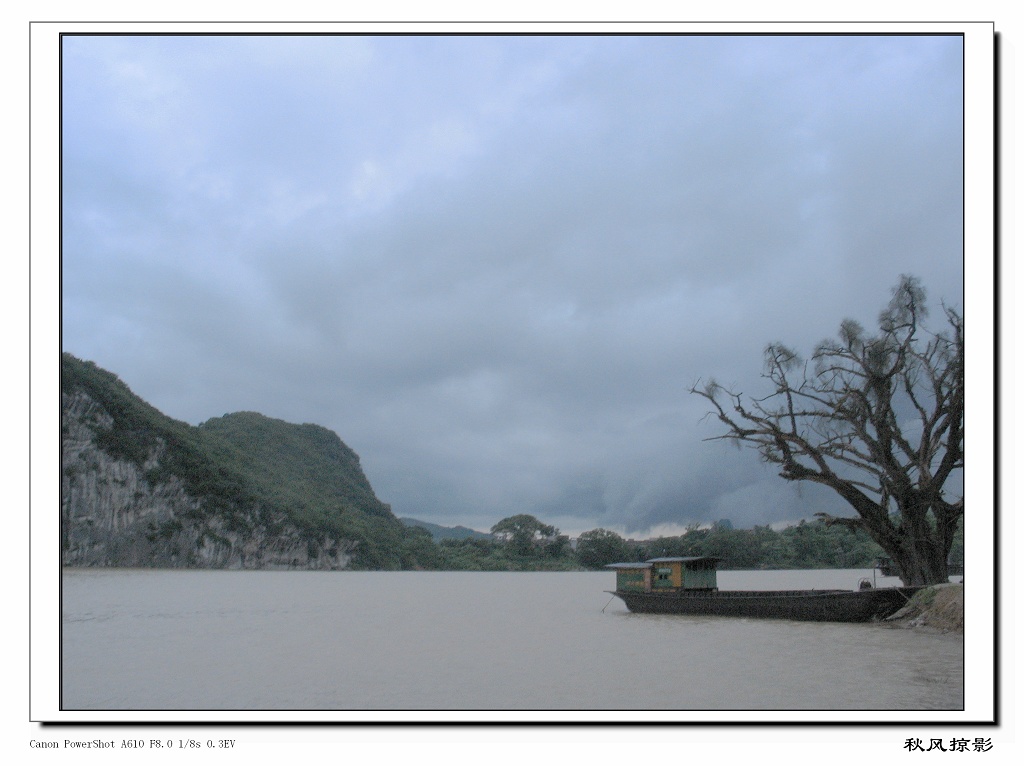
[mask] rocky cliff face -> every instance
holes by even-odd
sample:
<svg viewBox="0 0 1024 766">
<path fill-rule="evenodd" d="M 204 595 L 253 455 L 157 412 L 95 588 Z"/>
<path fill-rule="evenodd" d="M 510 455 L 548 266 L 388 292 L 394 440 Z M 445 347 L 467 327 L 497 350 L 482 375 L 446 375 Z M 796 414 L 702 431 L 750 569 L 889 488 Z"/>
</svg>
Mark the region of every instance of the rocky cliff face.
<svg viewBox="0 0 1024 766">
<path fill-rule="evenodd" d="M 161 468 L 167 446 L 158 438 L 141 466 L 135 462 L 112 456 L 97 445 L 97 436 L 112 427 L 113 417 L 91 397 L 80 390 L 62 394 L 62 561 L 65 566 L 139 566 L 268 569 L 342 569 L 348 566 L 355 543 L 301 531 L 280 513 L 273 514 L 256 507 L 236 507 L 228 515 L 207 513 L 204 498 L 190 496 L 179 478 Z"/>
</svg>

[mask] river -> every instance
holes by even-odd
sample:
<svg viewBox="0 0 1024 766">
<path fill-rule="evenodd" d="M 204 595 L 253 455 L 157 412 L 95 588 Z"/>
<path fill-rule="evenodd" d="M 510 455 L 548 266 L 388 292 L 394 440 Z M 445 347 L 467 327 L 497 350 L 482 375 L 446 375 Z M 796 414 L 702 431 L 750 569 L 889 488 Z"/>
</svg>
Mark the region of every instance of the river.
<svg viewBox="0 0 1024 766">
<path fill-rule="evenodd" d="M 305 711 L 645 711 L 644 720 L 679 719 L 679 711 L 956 711 L 964 708 L 964 649 L 962 637 L 893 629 L 877 624 L 844 624 L 633 614 L 605 592 L 615 586 L 612 573 L 304 572 L 69 569 L 62 575 L 61 702 L 62 710 Z M 718 573 L 721 589 L 853 588 L 870 569 Z M 878 586 L 899 581 L 879 578 Z"/>
</svg>

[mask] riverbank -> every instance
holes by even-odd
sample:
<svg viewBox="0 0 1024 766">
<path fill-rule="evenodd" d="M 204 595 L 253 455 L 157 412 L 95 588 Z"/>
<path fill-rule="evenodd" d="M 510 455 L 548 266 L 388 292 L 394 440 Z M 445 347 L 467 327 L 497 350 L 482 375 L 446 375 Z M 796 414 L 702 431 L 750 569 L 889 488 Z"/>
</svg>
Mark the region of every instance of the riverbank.
<svg viewBox="0 0 1024 766">
<path fill-rule="evenodd" d="M 885 620 L 883 624 L 894 628 L 926 630 L 943 633 L 963 633 L 964 619 L 964 589 L 962 584 L 952 583 L 927 587 L 916 593 L 907 605 Z"/>
</svg>

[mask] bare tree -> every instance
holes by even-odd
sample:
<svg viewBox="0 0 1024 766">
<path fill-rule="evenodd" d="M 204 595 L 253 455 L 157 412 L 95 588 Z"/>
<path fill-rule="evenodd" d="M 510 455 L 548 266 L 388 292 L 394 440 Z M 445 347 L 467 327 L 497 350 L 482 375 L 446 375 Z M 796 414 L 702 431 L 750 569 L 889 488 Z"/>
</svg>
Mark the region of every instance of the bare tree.
<svg viewBox="0 0 1024 766">
<path fill-rule="evenodd" d="M 932 334 L 921 324 L 926 316 L 925 293 L 917 279 L 903 275 L 887 308 L 880 314 L 878 334 L 869 337 L 855 320 L 843 321 L 837 339 L 822 341 L 808 362 L 780 343 L 766 347 L 764 375 L 776 390 L 762 399 L 751 399 L 711 381 L 690 390 L 712 402 L 713 412 L 726 427 L 726 433 L 712 439 L 725 439 L 756 447 L 764 461 L 781 466 L 780 476 L 786 480 L 815 482 L 833 489 L 856 510 L 857 517 L 840 517 L 817 513 L 826 523 L 864 530 L 883 548 L 908 586 L 948 581 L 947 560 L 964 507 L 963 495 L 950 496 L 947 484 L 962 488 L 964 391 L 963 315 L 944 305 L 948 329 Z"/>
</svg>

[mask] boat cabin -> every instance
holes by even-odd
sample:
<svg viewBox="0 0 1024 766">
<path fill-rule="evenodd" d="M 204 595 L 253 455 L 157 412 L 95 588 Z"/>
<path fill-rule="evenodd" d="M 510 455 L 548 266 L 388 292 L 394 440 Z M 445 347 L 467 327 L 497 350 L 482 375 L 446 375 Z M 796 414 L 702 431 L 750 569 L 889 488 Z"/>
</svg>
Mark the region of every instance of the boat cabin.
<svg viewBox="0 0 1024 766">
<path fill-rule="evenodd" d="M 669 557 L 649 559 L 645 562 L 621 563 L 609 564 L 605 567 L 616 571 L 616 590 L 634 592 L 663 592 L 701 590 L 717 590 L 717 566 L 721 558 L 705 556 L 703 557 Z"/>
<path fill-rule="evenodd" d="M 653 564 L 644 562 L 635 563 L 619 563 L 609 564 L 605 567 L 616 570 L 616 591 L 646 592 L 651 590 L 652 572 Z"/>
</svg>

